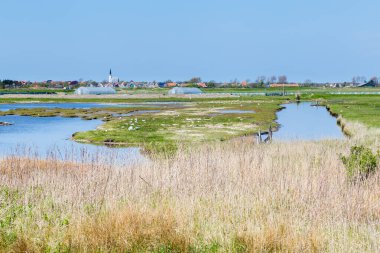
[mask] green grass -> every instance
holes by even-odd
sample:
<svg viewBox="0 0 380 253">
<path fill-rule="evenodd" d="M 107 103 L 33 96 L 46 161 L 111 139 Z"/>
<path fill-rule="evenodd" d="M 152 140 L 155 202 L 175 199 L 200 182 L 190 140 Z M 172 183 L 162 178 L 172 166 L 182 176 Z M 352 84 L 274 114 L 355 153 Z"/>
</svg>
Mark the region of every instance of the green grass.
<svg viewBox="0 0 380 253">
<path fill-rule="evenodd" d="M 312 95 L 305 96 L 302 98 L 314 101 L 319 101 L 323 104 L 329 107 L 329 108 L 333 114 L 340 115 L 345 119 L 349 121 L 354 121 L 362 123 L 370 127 L 380 127 L 380 95 L 344 95 L 322 94 L 316 94 Z"/>
<path fill-rule="evenodd" d="M 268 129 L 270 124 L 275 127 L 276 112 L 279 108 L 279 101 L 262 102 L 231 100 L 229 102 L 217 101 L 197 103 L 193 102 L 191 105 L 184 108 L 174 108 L 162 110 L 156 114 L 149 114 L 137 115 L 130 117 L 123 117 L 110 120 L 101 126 L 99 129 L 86 132 L 76 133 L 74 139 L 81 142 L 88 142 L 98 144 L 102 144 L 108 142 L 119 145 L 128 146 L 141 146 L 150 151 L 159 152 L 163 151 L 174 150 L 179 143 L 198 143 L 216 141 L 223 141 L 236 137 L 255 133 L 260 129 Z M 235 114 L 220 114 L 217 110 L 230 109 L 255 111 L 255 113 Z"/>
</svg>

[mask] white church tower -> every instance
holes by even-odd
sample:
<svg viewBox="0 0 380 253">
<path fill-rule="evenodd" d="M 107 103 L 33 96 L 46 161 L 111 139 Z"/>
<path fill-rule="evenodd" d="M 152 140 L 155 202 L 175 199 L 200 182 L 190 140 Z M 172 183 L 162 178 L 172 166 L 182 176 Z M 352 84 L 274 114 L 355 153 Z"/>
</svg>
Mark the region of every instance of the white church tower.
<svg viewBox="0 0 380 253">
<path fill-rule="evenodd" d="M 112 71 L 110 68 L 109 77 L 109 83 L 112 83 L 113 82 Z"/>
</svg>

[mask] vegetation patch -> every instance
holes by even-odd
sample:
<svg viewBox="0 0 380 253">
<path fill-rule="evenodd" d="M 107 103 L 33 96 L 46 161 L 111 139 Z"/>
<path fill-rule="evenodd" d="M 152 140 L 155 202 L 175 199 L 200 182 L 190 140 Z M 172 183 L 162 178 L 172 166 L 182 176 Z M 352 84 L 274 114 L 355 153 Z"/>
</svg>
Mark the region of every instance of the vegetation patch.
<svg viewBox="0 0 380 253">
<path fill-rule="evenodd" d="M 81 133 L 77 133 L 72 137 L 77 141 L 98 144 L 111 141 L 115 145 L 144 147 L 148 151 L 156 151 L 172 149 L 175 150 L 178 143 L 196 143 L 225 140 L 241 136 L 252 134 L 260 130 L 267 129 L 271 125 L 275 128 L 276 111 L 279 107 L 279 104 L 275 102 L 269 102 L 259 103 L 252 101 L 238 101 L 240 100 L 220 103 L 206 102 L 198 103 L 194 102 L 189 106 L 185 108 L 170 109 L 162 110 L 159 113 L 135 115 L 130 117 L 120 117 L 115 119 L 111 119 L 96 130 Z M 214 112 L 226 109 L 233 110 L 235 109 L 246 110 L 250 109 L 250 112 L 242 114 L 219 114 Z"/>
<path fill-rule="evenodd" d="M 380 156 L 379 150 L 377 154 L 373 153 L 371 149 L 367 147 L 363 146 L 354 146 L 350 148 L 350 153 L 347 157 L 342 155 L 341 159 L 346 168 L 347 176 L 352 180 L 363 180 L 367 178 L 378 169 L 378 165 Z"/>
<path fill-rule="evenodd" d="M 314 94 L 310 95 L 304 95 L 302 98 L 306 100 L 317 101 L 322 105 L 326 105 L 329 109 L 332 114 L 336 116 L 341 115 L 345 120 L 350 121 L 359 122 L 365 125 L 371 127 L 380 127 L 380 119 L 378 116 L 380 112 L 380 95 L 372 95 L 368 94 L 364 95 L 348 95 L 326 94 Z"/>
</svg>

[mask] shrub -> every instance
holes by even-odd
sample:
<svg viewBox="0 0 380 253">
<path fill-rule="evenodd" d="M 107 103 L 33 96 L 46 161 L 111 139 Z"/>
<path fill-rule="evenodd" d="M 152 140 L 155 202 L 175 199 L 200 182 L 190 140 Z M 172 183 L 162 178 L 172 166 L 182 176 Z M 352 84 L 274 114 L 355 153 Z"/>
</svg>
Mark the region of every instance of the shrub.
<svg viewBox="0 0 380 253">
<path fill-rule="evenodd" d="M 346 157 L 342 155 L 341 159 L 346 168 L 347 174 L 350 179 L 356 179 L 362 180 L 368 178 L 368 176 L 376 170 L 378 166 L 379 154 L 373 153 L 371 149 L 363 146 L 353 146 L 350 150 L 350 155 Z"/>
</svg>

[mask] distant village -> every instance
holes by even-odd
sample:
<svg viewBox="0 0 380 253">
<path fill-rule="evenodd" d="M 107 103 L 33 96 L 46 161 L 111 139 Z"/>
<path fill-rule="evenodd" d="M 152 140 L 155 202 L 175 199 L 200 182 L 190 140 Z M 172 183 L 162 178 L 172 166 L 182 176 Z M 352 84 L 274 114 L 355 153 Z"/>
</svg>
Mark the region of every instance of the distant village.
<svg viewBox="0 0 380 253">
<path fill-rule="evenodd" d="M 299 83 L 289 82 L 286 75 L 266 77 L 267 76 L 259 76 L 256 80 L 252 81 L 248 79 L 243 81 L 234 80 L 226 82 L 209 81 L 205 82 L 198 76 L 186 81 L 174 81 L 170 80 L 162 81 L 125 81 L 113 76 L 110 69 L 108 79 L 100 82 L 92 80 L 76 80 L 68 81 L 48 80 L 40 82 L 23 81 L 5 79 L 0 81 L 0 89 L 21 89 L 25 88 L 38 89 L 52 89 L 73 90 L 82 87 L 99 87 L 122 88 L 127 88 L 131 89 L 140 88 L 162 88 L 185 87 L 210 88 L 249 88 L 302 87 L 326 87 L 333 88 L 356 87 L 376 87 L 380 86 L 378 77 L 373 77 L 368 80 L 362 76 L 353 77 L 350 82 L 332 83 L 316 83 L 309 80 Z"/>
</svg>

